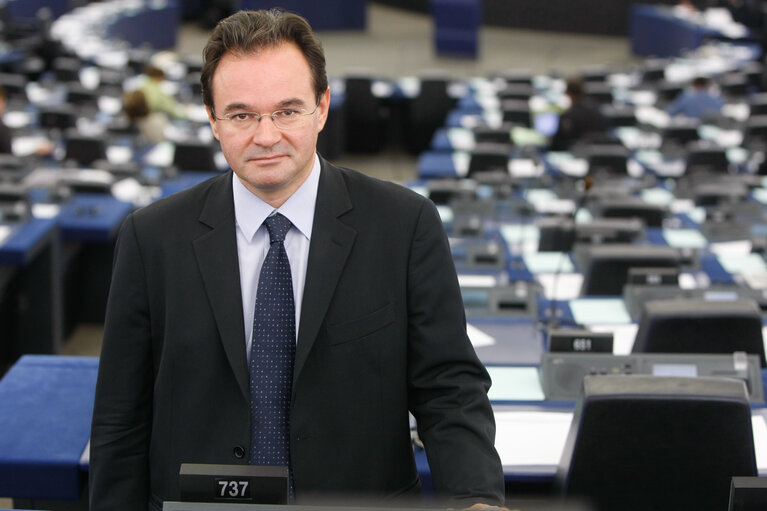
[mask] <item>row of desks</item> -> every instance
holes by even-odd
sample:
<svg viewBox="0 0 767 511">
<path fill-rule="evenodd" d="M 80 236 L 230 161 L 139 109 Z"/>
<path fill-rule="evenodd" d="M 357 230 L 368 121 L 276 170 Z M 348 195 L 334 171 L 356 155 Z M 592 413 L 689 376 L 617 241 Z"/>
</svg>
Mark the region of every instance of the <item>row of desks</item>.
<svg viewBox="0 0 767 511">
<path fill-rule="evenodd" d="M 79 500 L 87 476 L 90 424 L 97 373 L 98 360 L 93 357 L 31 356 L 21 358 L 0 382 L 0 495 L 16 499 Z M 491 366 L 489 370 L 494 381 L 490 396 L 494 404 L 497 428 L 496 445 L 502 460 L 506 479 L 510 482 L 551 482 L 554 478 L 572 418 L 574 402 L 543 402 L 537 368 L 528 366 Z M 761 407 L 753 407 L 754 437 L 760 474 L 767 475 L 767 411 Z M 428 465 L 423 451 L 416 448 L 416 459 L 424 482 L 429 481 Z"/>
</svg>

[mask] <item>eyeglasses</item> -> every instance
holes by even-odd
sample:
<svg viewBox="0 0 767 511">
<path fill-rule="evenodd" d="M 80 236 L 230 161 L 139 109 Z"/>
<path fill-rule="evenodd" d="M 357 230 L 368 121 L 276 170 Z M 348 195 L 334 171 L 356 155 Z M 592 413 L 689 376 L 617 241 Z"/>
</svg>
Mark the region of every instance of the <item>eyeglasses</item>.
<svg viewBox="0 0 767 511">
<path fill-rule="evenodd" d="M 319 104 L 318 100 L 314 110 L 307 112 L 306 109 L 300 108 L 278 110 L 270 114 L 263 114 L 255 112 L 231 112 L 222 117 L 214 117 L 218 120 L 229 121 L 231 126 L 236 129 L 247 130 L 252 128 L 257 125 L 265 117 L 271 117 L 275 127 L 281 130 L 287 130 L 296 128 L 303 124 L 305 117 L 312 115 L 317 111 Z"/>
</svg>

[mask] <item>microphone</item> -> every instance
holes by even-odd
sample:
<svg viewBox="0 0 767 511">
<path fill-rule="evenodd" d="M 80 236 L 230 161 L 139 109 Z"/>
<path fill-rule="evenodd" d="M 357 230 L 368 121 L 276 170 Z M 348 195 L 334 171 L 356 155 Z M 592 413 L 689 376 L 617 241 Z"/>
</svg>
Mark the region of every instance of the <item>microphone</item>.
<svg viewBox="0 0 767 511">
<path fill-rule="evenodd" d="M 594 178 L 591 176 L 587 176 L 582 179 L 583 190 L 580 196 L 576 202 L 572 212 L 564 219 L 572 221 L 573 227 L 573 245 L 574 245 L 577 239 L 576 219 L 577 215 L 585 206 L 589 196 L 589 192 L 592 188 L 594 184 Z M 557 286 L 560 274 L 562 273 L 564 264 L 567 254 L 563 252 L 556 270 L 552 278 L 552 294 L 548 316 L 548 319 L 546 324 L 549 328 L 553 325 L 558 328 L 559 324 L 556 320 L 557 296 Z M 570 253 L 572 253 L 573 246 L 570 245 Z"/>
</svg>

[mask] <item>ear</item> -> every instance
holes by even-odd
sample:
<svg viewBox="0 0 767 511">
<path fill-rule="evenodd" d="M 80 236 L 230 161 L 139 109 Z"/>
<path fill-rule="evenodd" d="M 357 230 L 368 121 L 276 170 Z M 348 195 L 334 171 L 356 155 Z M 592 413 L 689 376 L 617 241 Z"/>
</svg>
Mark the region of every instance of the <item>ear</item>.
<svg viewBox="0 0 767 511">
<path fill-rule="evenodd" d="M 326 122 L 329 111 L 330 101 L 330 90 L 328 87 L 321 97 L 320 102 L 317 109 L 318 111 L 318 133 L 323 129 Z"/>
<path fill-rule="evenodd" d="M 216 139 L 220 141 L 218 130 L 217 120 L 216 120 L 210 107 L 206 105 L 205 108 L 208 115 L 209 122 L 214 136 Z"/>
</svg>

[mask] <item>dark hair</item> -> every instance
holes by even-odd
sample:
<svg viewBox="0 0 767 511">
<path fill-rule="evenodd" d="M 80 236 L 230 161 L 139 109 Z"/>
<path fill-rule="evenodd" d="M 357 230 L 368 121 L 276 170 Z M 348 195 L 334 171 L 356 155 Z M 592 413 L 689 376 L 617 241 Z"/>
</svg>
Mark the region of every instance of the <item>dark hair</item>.
<svg viewBox="0 0 767 511">
<path fill-rule="evenodd" d="M 147 64 L 144 69 L 144 74 L 153 79 L 158 80 L 165 80 L 165 75 L 164 71 L 160 68 L 151 64 Z"/>
<path fill-rule="evenodd" d="M 320 42 L 313 32 L 308 22 L 301 16 L 278 9 L 252 11 L 240 11 L 220 21 L 211 34 L 203 51 L 203 66 L 201 72 L 202 97 L 203 103 L 213 111 L 212 85 L 213 75 L 221 58 L 227 53 L 246 54 L 287 42 L 296 44 L 306 59 L 311 70 L 314 90 L 317 102 L 328 87 L 324 52 Z"/>
<path fill-rule="evenodd" d="M 693 79 L 692 82 L 693 87 L 700 89 L 704 88 L 708 88 L 711 84 L 711 80 L 708 78 L 704 76 L 698 76 Z"/>
<path fill-rule="evenodd" d="M 575 100 L 579 99 L 583 96 L 584 92 L 584 85 L 583 80 L 579 77 L 574 77 L 567 80 L 566 85 L 566 92 L 569 96 Z"/>
<path fill-rule="evenodd" d="M 151 113 L 144 93 L 140 89 L 126 92 L 123 98 L 123 108 L 128 118 L 133 122 L 139 119 L 146 117 Z"/>
</svg>

